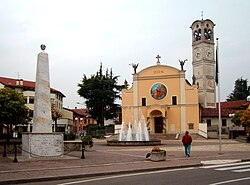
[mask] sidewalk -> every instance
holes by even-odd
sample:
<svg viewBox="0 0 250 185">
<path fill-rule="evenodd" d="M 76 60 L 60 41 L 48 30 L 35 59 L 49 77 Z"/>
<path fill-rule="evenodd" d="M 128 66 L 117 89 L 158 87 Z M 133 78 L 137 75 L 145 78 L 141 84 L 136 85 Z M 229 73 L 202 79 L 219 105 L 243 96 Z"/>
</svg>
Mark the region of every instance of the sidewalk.
<svg viewBox="0 0 250 185">
<path fill-rule="evenodd" d="M 192 145 L 190 158 L 186 158 L 184 154 L 184 150 L 180 140 L 162 140 L 162 144 L 160 148 L 165 149 L 167 153 L 166 161 L 158 162 L 153 162 L 145 158 L 146 154 L 153 148 L 150 146 L 140 146 L 128 147 L 106 146 L 106 140 L 95 140 L 93 149 L 89 151 L 85 151 L 85 159 L 81 159 L 81 151 L 74 151 L 69 153 L 65 153 L 64 157 L 47 159 L 39 158 L 33 158 L 29 159 L 23 156 L 17 156 L 18 163 L 13 163 L 14 156 L 0 157 L 0 184 L 8 184 L 45 181 L 46 180 L 69 178 L 88 177 L 102 175 L 148 171 L 163 169 L 178 168 L 194 166 L 200 166 L 204 163 L 220 163 L 235 160 L 242 161 L 250 160 L 250 143 L 242 143 L 232 140 L 222 140 L 222 152 L 218 153 L 219 147 L 218 140 L 194 140 Z"/>
</svg>

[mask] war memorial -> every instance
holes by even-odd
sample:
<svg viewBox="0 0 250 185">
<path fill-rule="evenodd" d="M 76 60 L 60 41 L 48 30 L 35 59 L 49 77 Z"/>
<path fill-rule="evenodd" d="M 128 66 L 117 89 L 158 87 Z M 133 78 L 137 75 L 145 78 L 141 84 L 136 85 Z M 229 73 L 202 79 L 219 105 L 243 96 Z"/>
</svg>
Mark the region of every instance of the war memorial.
<svg viewBox="0 0 250 185">
<path fill-rule="evenodd" d="M 50 95 L 50 87 L 49 62 L 48 53 L 45 52 L 45 45 L 41 45 L 42 52 L 39 53 L 37 57 L 36 83 L 35 90 L 34 114 L 33 117 L 33 129 L 31 133 L 23 133 L 22 138 L 22 151 L 23 155 L 30 157 L 62 157 L 64 152 L 63 133 L 52 132 L 51 104 Z"/>
</svg>

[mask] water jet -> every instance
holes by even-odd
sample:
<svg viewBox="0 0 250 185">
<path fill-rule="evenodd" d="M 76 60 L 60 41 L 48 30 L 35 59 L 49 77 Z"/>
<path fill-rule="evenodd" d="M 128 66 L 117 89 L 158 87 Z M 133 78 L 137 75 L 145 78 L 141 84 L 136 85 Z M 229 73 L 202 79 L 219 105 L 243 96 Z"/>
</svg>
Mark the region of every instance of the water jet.
<svg viewBox="0 0 250 185">
<path fill-rule="evenodd" d="M 161 145 L 161 140 L 155 139 L 150 139 L 149 136 L 146 123 L 144 117 L 142 116 L 140 121 L 136 122 L 135 120 L 133 125 L 130 122 L 127 124 L 123 122 L 121 128 L 119 135 L 119 139 L 118 140 L 112 139 L 114 140 L 108 140 L 107 143 L 108 146 L 146 146 Z"/>
</svg>

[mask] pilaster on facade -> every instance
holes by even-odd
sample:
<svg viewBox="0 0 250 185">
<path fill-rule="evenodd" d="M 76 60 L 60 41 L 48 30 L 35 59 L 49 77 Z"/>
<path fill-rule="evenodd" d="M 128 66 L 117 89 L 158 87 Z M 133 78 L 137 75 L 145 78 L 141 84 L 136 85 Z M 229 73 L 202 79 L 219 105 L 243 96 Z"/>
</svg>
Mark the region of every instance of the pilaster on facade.
<svg viewBox="0 0 250 185">
<path fill-rule="evenodd" d="M 185 82 L 186 84 L 185 77 L 185 70 L 181 71 L 180 72 L 180 103 L 181 105 L 185 105 L 186 104 L 185 89 Z M 181 108 L 181 132 L 185 132 L 186 130 L 186 107 L 184 106 L 179 107 Z"/>
<path fill-rule="evenodd" d="M 139 118 L 139 109 L 138 111 L 139 107 L 139 103 L 138 98 L 139 100 L 138 93 L 138 74 L 134 73 L 136 74 L 133 74 L 133 89 L 134 95 L 133 99 L 134 103 L 134 107 L 137 107 L 135 108 L 134 109 L 134 121 L 138 122 Z"/>
</svg>

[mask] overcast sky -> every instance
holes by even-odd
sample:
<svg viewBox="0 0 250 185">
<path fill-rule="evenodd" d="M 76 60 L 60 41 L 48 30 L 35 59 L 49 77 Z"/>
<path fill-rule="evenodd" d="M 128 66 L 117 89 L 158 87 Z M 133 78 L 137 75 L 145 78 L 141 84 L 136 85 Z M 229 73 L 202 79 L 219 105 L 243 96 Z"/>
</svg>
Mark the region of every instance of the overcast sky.
<svg viewBox="0 0 250 185">
<path fill-rule="evenodd" d="M 104 71 L 112 68 L 114 74 L 119 76 L 119 83 L 123 83 L 126 78 L 131 85 L 133 70 L 129 63 L 139 63 L 137 71 L 156 64 L 156 55 L 161 55 L 161 64 L 180 68 L 178 60 L 188 59 L 185 65 L 187 79 L 192 83 L 192 35 L 190 27 L 193 22 L 201 19 L 201 11 L 204 11 L 204 19 L 211 19 L 215 24 L 215 37 L 219 37 L 220 57 L 221 100 L 225 100 L 234 88 L 234 83 L 236 79 L 241 77 L 250 80 L 250 69 L 249 65 L 250 55 L 250 0 L 214 0 L 206 1 L 194 0 L 190 1 L 186 0 L 67 0 L 0 0 L 0 76 L 35 81 L 37 55 L 40 51 L 40 46 L 43 42 L 47 46 L 46 51 L 49 55 L 51 87 L 61 91 L 66 97 L 64 101 L 64 107 L 73 108 L 80 105 L 75 102 L 85 102 L 77 93 L 78 85 L 85 73 L 88 77 L 95 74 L 102 62 Z"/>
</svg>

